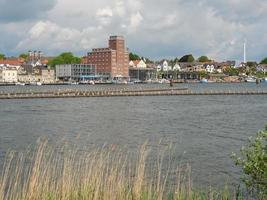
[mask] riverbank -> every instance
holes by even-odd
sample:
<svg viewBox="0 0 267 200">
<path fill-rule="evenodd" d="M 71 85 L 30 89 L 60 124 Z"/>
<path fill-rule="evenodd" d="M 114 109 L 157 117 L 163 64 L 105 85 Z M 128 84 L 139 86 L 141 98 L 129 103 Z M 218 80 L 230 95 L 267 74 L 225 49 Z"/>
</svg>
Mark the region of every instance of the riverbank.
<svg viewBox="0 0 267 200">
<path fill-rule="evenodd" d="M 156 199 L 160 200 L 165 199 L 173 200 L 194 199 L 242 199 L 241 193 L 235 192 L 235 188 L 224 188 L 217 190 L 208 186 L 198 189 L 193 186 L 191 168 L 188 164 L 182 164 L 177 161 L 170 159 L 172 146 L 168 145 L 163 148 L 159 148 L 155 160 L 150 159 L 150 149 L 146 143 L 139 148 L 137 153 L 132 153 L 116 145 L 104 146 L 100 148 L 88 150 L 65 144 L 54 147 L 48 144 L 48 140 L 42 140 L 36 147 L 32 147 L 30 151 L 23 153 L 12 152 L 7 157 L 0 183 L 0 199 L 20 199 L 29 200 L 33 199 L 52 200 L 74 200 L 78 199 L 91 200 L 149 200 Z"/>
</svg>

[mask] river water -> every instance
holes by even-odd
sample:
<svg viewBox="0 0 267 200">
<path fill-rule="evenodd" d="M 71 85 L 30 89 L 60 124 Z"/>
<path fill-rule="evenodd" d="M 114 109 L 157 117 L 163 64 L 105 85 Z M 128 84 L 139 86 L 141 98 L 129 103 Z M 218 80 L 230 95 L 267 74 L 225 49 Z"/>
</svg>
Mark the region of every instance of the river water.
<svg viewBox="0 0 267 200">
<path fill-rule="evenodd" d="M 258 130 L 263 129 L 267 121 L 267 96 L 243 96 L 170 96 L 136 97 L 88 98 L 57 99 L 0 100 L 0 162 L 2 166 L 5 153 L 10 149 L 23 150 L 29 145 L 35 143 L 38 138 L 45 137 L 56 142 L 63 138 L 85 145 L 94 145 L 113 144 L 127 146 L 134 149 L 147 141 L 152 145 L 161 142 L 165 144 L 172 143 L 175 147 L 175 155 L 178 159 L 188 163 L 192 166 L 194 182 L 197 184 L 216 185 L 227 182 L 234 183 L 240 179 L 240 171 L 234 164 L 230 157 L 232 152 L 239 152 L 240 148 L 247 143 L 248 137 L 254 136 Z M 186 85 L 182 84 L 175 87 L 187 87 L 194 90 L 267 90 L 267 84 L 256 85 L 252 84 L 198 84 Z M 99 89 L 117 89 L 125 86 L 38 86 L 34 87 L 0 87 L 0 92 L 15 91 L 38 90 L 47 91 L 57 89 L 63 90 L 70 89 L 92 90 Z M 132 88 L 141 87 L 169 87 L 167 86 L 141 85 L 137 86 L 127 86 Z"/>
</svg>

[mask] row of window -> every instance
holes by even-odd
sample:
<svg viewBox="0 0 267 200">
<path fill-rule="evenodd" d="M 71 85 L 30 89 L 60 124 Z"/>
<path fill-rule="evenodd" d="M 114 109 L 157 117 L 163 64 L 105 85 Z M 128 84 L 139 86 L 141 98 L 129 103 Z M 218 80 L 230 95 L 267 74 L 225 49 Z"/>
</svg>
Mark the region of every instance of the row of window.
<svg viewBox="0 0 267 200">
<path fill-rule="evenodd" d="M 17 74 L 14 73 L 10 74 L 12 73 L 7 73 L 3 72 L 3 76 L 15 76 Z"/>
</svg>

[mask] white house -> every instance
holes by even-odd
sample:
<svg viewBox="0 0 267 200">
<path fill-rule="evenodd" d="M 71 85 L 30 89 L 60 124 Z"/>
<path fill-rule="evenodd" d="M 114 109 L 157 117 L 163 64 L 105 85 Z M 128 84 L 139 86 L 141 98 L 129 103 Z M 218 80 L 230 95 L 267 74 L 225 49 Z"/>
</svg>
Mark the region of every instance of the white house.
<svg viewBox="0 0 267 200">
<path fill-rule="evenodd" d="M 223 70 L 221 68 L 217 68 L 215 71 L 218 73 L 223 73 Z"/>
<path fill-rule="evenodd" d="M 167 61 L 165 60 L 163 63 L 162 70 L 164 71 L 168 71 L 169 70 L 169 66 Z"/>
<path fill-rule="evenodd" d="M 177 63 L 176 63 L 173 68 L 174 71 L 181 71 L 181 66 Z"/>
<path fill-rule="evenodd" d="M 6 83 L 14 83 L 18 82 L 18 72 L 16 68 L 14 67 L 2 67 L 0 70 L 0 75 L 1 73 L 0 78 L 1 80 L 0 81 Z"/>
<path fill-rule="evenodd" d="M 159 65 L 156 67 L 157 71 L 158 72 L 162 71 L 162 67 L 163 66 Z"/>
<path fill-rule="evenodd" d="M 204 65 L 204 67 L 206 71 L 206 72 L 210 73 L 214 73 L 215 71 L 215 66 L 212 64 L 206 64 L 208 65 Z"/>
<path fill-rule="evenodd" d="M 267 65 L 258 65 L 257 68 L 257 72 L 260 72 L 267 73 Z"/>
<path fill-rule="evenodd" d="M 142 60 L 138 60 L 134 61 L 130 61 L 129 66 L 135 68 L 147 68 L 147 67 L 146 63 Z"/>
</svg>

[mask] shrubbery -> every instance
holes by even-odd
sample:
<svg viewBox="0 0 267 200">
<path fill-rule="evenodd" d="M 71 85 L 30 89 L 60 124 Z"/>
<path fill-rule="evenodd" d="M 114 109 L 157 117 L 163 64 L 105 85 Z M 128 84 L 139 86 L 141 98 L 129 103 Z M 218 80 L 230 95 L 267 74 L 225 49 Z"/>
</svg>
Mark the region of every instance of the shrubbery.
<svg viewBox="0 0 267 200">
<path fill-rule="evenodd" d="M 257 138 L 250 138 L 249 140 L 249 144 L 241 149 L 241 156 L 239 157 L 234 154 L 233 153 L 233 157 L 235 160 L 237 165 L 241 166 L 244 173 L 244 175 L 243 180 L 249 190 L 254 194 L 260 199 L 267 199 L 267 125 L 264 131 L 259 131 L 256 137 Z"/>
</svg>

